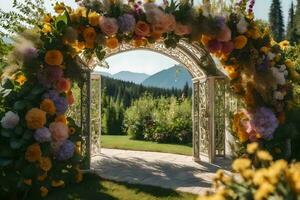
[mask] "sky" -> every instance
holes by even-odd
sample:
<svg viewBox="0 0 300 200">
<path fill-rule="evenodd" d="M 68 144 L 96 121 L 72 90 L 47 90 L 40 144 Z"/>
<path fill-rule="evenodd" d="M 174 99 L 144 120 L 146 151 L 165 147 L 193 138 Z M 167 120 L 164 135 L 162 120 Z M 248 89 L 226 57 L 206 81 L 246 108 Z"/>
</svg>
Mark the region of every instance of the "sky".
<svg viewBox="0 0 300 200">
<path fill-rule="evenodd" d="M 118 54 L 111 57 L 106 60 L 110 67 L 107 69 L 97 67 L 96 70 L 108 72 L 112 74 L 122 71 L 129 71 L 149 74 L 150 75 L 158 72 L 164 69 L 171 67 L 176 64 L 178 64 L 176 61 L 158 53 L 152 52 L 145 50 L 138 50 L 134 51 Z M 261 19 L 268 20 L 268 16 L 269 10 L 272 0 L 256 0 L 254 10 L 255 15 L 257 19 Z M 285 21 L 286 23 L 288 19 L 288 11 L 291 4 L 292 0 L 281 0 L 283 13 Z M 0 8 L 5 11 L 9 11 L 12 10 L 12 4 L 13 0 L 0 0 Z M 75 0 L 59 0 L 74 8 L 76 8 Z M 45 7 L 49 12 L 53 12 L 50 0 L 45 0 L 46 4 Z M 195 0 L 195 4 L 199 4 L 202 0 Z M 161 3 L 158 0 L 157 3 Z"/>
</svg>

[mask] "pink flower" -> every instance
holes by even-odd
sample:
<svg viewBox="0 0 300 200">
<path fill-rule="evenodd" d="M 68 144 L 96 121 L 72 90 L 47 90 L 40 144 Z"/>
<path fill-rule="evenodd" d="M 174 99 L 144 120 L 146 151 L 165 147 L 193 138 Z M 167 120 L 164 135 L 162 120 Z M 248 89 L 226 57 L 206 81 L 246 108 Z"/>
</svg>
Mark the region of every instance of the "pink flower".
<svg viewBox="0 0 300 200">
<path fill-rule="evenodd" d="M 230 41 L 228 42 L 223 43 L 222 50 L 223 53 L 227 54 L 231 53 L 234 49 L 234 43 Z"/>
<path fill-rule="evenodd" d="M 179 36 L 182 36 L 187 35 L 191 33 L 191 27 L 187 25 L 184 25 L 180 23 L 177 23 L 175 28 L 174 33 Z"/>
<path fill-rule="evenodd" d="M 56 86 L 56 90 L 61 93 L 61 92 L 65 92 L 69 91 L 71 87 L 71 83 L 70 79 L 62 78 L 61 78 L 57 81 Z"/>
<path fill-rule="evenodd" d="M 104 33 L 108 36 L 112 36 L 116 34 L 118 31 L 118 27 L 119 29 L 117 21 L 115 18 L 111 18 L 102 16 L 100 19 L 99 24 L 102 31 Z"/>
<path fill-rule="evenodd" d="M 52 135 L 53 140 L 56 141 L 63 141 L 67 139 L 69 137 L 68 132 L 68 128 L 64 123 L 60 122 L 54 122 L 50 124 L 49 129 Z"/>
<path fill-rule="evenodd" d="M 139 36 L 144 37 L 149 36 L 150 32 L 150 28 L 149 24 L 143 21 L 138 21 L 136 25 L 135 32 L 136 35 Z"/>
<path fill-rule="evenodd" d="M 167 15 L 163 15 L 161 19 L 158 23 L 152 25 L 153 32 L 160 33 L 171 32 L 175 30 L 176 26 L 176 22 L 175 17 L 171 14 L 165 14 Z"/>
<path fill-rule="evenodd" d="M 74 102 L 75 101 L 72 91 L 69 91 L 67 95 L 67 100 L 69 105 L 72 105 Z"/>
<path fill-rule="evenodd" d="M 220 32 L 217 36 L 217 40 L 221 42 L 227 42 L 231 40 L 231 30 L 227 27 L 229 26 L 224 26 Z"/>
<path fill-rule="evenodd" d="M 210 40 L 208 43 L 207 47 L 209 52 L 212 53 L 216 53 L 222 49 L 222 43 L 214 39 L 215 40 Z"/>
</svg>

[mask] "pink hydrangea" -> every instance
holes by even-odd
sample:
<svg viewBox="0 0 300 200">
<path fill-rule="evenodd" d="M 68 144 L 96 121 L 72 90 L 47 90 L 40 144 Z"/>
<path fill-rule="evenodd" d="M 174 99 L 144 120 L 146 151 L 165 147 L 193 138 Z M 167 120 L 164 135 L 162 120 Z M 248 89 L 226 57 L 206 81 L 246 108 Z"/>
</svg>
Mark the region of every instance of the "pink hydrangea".
<svg viewBox="0 0 300 200">
<path fill-rule="evenodd" d="M 68 132 L 68 128 L 64 123 L 60 122 L 54 122 L 50 124 L 49 129 L 52 135 L 52 139 L 55 141 L 63 141 L 67 139 L 69 137 Z"/>
<path fill-rule="evenodd" d="M 102 32 L 106 34 L 107 36 L 111 36 L 115 35 L 118 31 L 118 23 L 116 19 L 114 18 L 106 17 L 102 16 L 100 19 L 99 24 Z"/>
</svg>

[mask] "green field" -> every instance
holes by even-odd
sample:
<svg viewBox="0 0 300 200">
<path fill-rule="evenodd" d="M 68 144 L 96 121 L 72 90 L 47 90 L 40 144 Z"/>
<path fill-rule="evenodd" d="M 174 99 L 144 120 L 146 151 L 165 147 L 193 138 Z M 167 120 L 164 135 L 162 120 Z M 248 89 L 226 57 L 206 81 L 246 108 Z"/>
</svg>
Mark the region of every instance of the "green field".
<svg viewBox="0 0 300 200">
<path fill-rule="evenodd" d="M 95 175 L 87 174 L 84 178 L 83 182 L 79 184 L 75 184 L 67 187 L 55 190 L 49 193 L 49 195 L 43 200 L 195 200 L 197 197 L 194 195 L 185 193 L 181 193 L 173 190 L 165 189 L 157 187 L 132 184 L 116 182 L 112 181 L 104 180 Z M 29 195 L 28 199 L 32 200 L 37 198 Z"/>
<path fill-rule="evenodd" d="M 130 136 L 110 135 L 102 135 L 101 138 L 101 144 L 103 148 L 122 149 L 130 150 L 145 151 L 162 152 L 167 153 L 171 153 L 185 155 L 192 155 L 192 147 L 187 145 L 171 144 L 163 144 L 154 142 L 137 140 L 132 140 L 128 137 Z"/>
</svg>

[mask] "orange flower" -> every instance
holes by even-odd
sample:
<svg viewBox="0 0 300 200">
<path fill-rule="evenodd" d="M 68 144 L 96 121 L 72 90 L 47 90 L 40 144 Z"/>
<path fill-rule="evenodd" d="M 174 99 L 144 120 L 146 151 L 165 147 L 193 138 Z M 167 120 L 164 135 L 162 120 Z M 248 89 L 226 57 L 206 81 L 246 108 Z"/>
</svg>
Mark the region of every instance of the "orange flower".
<svg viewBox="0 0 300 200">
<path fill-rule="evenodd" d="M 37 143 L 30 145 L 27 149 L 25 153 L 25 159 L 29 162 L 35 162 L 40 160 L 42 155 L 41 148 L 40 150 L 40 145 Z"/>
<path fill-rule="evenodd" d="M 46 23 L 43 25 L 42 32 L 47 34 L 48 33 L 52 32 L 52 28 L 50 24 L 48 23 Z"/>
<path fill-rule="evenodd" d="M 51 115 L 55 114 L 56 110 L 56 108 L 53 101 L 50 99 L 44 99 L 41 104 L 40 107 L 40 109 Z"/>
<path fill-rule="evenodd" d="M 64 115 L 60 115 L 55 118 L 55 122 L 61 122 L 65 124 L 66 126 L 68 122 L 66 116 Z"/>
<path fill-rule="evenodd" d="M 143 21 L 138 21 L 136 25 L 135 32 L 136 35 L 143 37 L 149 36 L 150 32 L 150 28 L 149 24 Z"/>
<path fill-rule="evenodd" d="M 61 93 L 63 92 L 67 92 L 69 91 L 71 87 L 71 83 L 70 79 L 66 78 L 61 78 L 57 81 L 56 86 L 56 90 Z"/>
<path fill-rule="evenodd" d="M 236 49 L 241 49 L 245 47 L 248 41 L 247 37 L 243 36 L 245 35 L 241 35 L 239 36 L 234 39 L 234 44 Z"/>
<path fill-rule="evenodd" d="M 24 184 L 31 186 L 32 184 L 32 179 L 24 179 L 23 183 L 24 181 Z"/>
<path fill-rule="evenodd" d="M 46 187 L 42 186 L 40 188 L 41 195 L 42 197 L 46 197 L 47 196 L 49 191 L 48 190 Z"/>
<path fill-rule="evenodd" d="M 206 46 L 207 46 L 209 42 L 211 39 L 212 38 L 206 35 L 202 35 L 201 40 L 202 44 Z"/>
<path fill-rule="evenodd" d="M 113 37 L 111 38 L 106 39 L 106 46 L 111 49 L 114 49 L 118 47 L 119 46 L 119 42 L 117 38 Z"/>
<path fill-rule="evenodd" d="M 162 34 L 158 32 L 152 32 L 151 35 L 152 38 L 156 40 L 159 40 L 161 38 Z"/>
<path fill-rule="evenodd" d="M 134 46 L 137 47 L 145 46 L 147 44 L 147 40 L 145 39 L 138 39 L 134 40 Z"/>
<path fill-rule="evenodd" d="M 84 40 L 88 42 L 90 41 L 94 42 L 96 38 L 96 32 L 94 28 L 92 27 L 87 27 L 89 28 L 85 28 L 83 32 L 83 36 Z"/>
<path fill-rule="evenodd" d="M 27 125 L 28 128 L 31 129 L 36 129 L 43 128 L 46 122 L 46 112 L 45 112 L 42 110 L 37 108 L 33 108 L 27 112 L 25 118 Z"/>
<path fill-rule="evenodd" d="M 89 24 L 93 26 L 98 26 L 99 24 L 100 15 L 96 12 L 90 12 L 88 15 Z"/>
<path fill-rule="evenodd" d="M 51 50 L 47 51 L 47 52 L 45 56 L 45 62 L 49 65 L 61 65 L 63 62 L 63 54 L 58 50 Z"/>
<path fill-rule="evenodd" d="M 72 127 L 70 127 L 69 130 L 69 135 L 73 135 L 76 131 L 76 129 Z"/>
<path fill-rule="evenodd" d="M 55 6 L 54 7 L 55 12 L 59 14 L 61 14 L 65 9 L 65 4 L 61 2 L 61 3 L 56 2 Z"/>
<path fill-rule="evenodd" d="M 50 170 L 52 167 L 52 163 L 50 158 L 46 157 L 42 157 L 39 162 L 40 162 L 39 164 L 40 168 L 46 172 Z"/>
<path fill-rule="evenodd" d="M 26 77 L 22 74 L 21 74 L 17 75 L 17 76 L 15 80 L 18 84 L 19 82 L 20 87 L 21 86 L 27 81 Z"/>
<path fill-rule="evenodd" d="M 52 180 L 51 184 L 53 188 L 54 187 L 60 187 L 64 185 L 64 181 L 62 180 Z"/>
<path fill-rule="evenodd" d="M 44 181 L 47 177 L 47 172 L 45 172 L 45 173 L 37 177 L 38 180 L 40 181 Z"/>
</svg>

